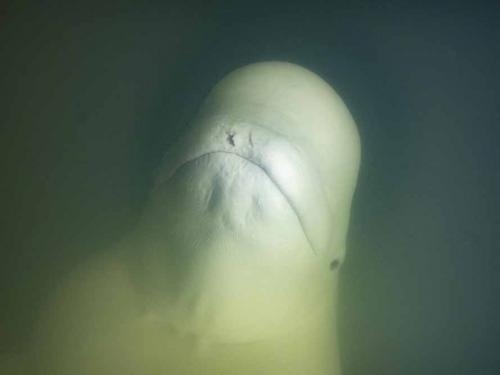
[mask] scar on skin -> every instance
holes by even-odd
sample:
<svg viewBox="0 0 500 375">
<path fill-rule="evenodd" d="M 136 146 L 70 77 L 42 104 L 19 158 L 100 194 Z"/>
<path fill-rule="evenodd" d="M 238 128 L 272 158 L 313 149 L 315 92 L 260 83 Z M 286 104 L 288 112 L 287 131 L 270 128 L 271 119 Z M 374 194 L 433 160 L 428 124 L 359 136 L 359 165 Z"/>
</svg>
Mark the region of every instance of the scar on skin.
<svg viewBox="0 0 500 375">
<path fill-rule="evenodd" d="M 226 131 L 227 137 L 228 138 L 226 138 L 228 142 L 231 146 L 235 146 L 235 142 L 234 139 L 235 133 L 232 131 L 228 131 L 227 133 Z"/>
</svg>

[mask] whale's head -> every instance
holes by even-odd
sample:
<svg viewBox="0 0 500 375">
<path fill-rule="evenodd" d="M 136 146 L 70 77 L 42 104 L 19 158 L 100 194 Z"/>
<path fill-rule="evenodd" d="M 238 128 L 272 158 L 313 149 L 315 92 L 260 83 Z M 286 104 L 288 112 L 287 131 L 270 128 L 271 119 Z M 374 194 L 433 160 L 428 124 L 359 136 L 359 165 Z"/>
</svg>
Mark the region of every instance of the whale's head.
<svg viewBox="0 0 500 375">
<path fill-rule="evenodd" d="M 185 135 L 165 157 L 152 194 L 152 210 L 163 218 L 154 220 L 165 225 L 174 252 L 191 265 L 189 275 L 205 275 L 199 285 L 221 284 L 210 289 L 223 299 L 230 295 L 247 296 L 246 301 L 253 298 L 264 304 L 272 302 L 279 306 L 281 296 L 291 296 L 287 288 L 297 288 L 296 283 L 304 284 L 301 272 L 301 264 L 312 264 L 329 269 L 331 264 L 338 265 L 343 259 L 351 203 L 360 161 L 360 143 L 355 123 L 343 102 L 333 89 L 317 75 L 299 66 L 281 62 L 266 62 L 249 65 L 231 72 L 215 86 L 203 103 Z M 274 318 L 279 319 L 279 309 L 292 303 L 289 299 L 274 310 Z M 240 303 L 235 314 L 240 319 L 245 303 Z M 251 324 L 252 319 L 235 326 Z M 232 314 L 224 312 L 227 321 Z M 264 297 L 258 293 L 265 289 Z"/>
</svg>

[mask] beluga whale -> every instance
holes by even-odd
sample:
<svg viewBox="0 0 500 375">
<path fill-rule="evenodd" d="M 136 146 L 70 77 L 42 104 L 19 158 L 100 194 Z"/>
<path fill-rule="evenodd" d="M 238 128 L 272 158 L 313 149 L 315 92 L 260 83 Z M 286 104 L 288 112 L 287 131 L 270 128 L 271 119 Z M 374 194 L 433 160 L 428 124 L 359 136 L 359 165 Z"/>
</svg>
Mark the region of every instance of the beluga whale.
<svg viewBox="0 0 500 375">
<path fill-rule="evenodd" d="M 210 92 L 180 139 L 167 152 L 159 168 L 148 200 L 136 228 L 102 256 L 87 262 L 72 273 L 49 300 L 34 335 L 27 374 L 77 375 L 82 374 L 199 375 L 339 375 L 341 370 L 338 352 L 336 313 L 339 270 L 345 257 L 350 210 L 360 163 L 360 141 L 356 125 L 346 105 L 332 87 L 316 74 L 295 64 L 271 61 L 251 64 L 229 72 Z"/>
</svg>

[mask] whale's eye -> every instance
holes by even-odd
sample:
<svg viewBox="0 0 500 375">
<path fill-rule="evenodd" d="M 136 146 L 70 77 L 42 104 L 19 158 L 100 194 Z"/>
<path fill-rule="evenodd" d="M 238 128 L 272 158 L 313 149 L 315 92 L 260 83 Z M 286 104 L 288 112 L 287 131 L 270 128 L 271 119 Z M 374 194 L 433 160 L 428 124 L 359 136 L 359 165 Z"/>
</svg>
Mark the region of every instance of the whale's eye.
<svg viewBox="0 0 500 375">
<path fill-rule="evenodd" d="M 331 268 L 329 269 L 333 271 L 335 270 L 339 267 L 340 263 L 341 262 L 337 259 L 333 260 L 330 264 L 329 268 Z"/>
</svg>

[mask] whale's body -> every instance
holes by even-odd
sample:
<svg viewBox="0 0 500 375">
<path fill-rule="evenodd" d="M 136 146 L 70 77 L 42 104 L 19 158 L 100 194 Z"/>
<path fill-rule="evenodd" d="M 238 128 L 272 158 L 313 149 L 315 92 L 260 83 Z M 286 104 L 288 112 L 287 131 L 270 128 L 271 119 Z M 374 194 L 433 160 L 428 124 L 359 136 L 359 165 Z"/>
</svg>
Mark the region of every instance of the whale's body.
<svg viewBox="0 0 500 375">
<path fill-rule="evenodd" d="M 166 156 L 138 228 L 105 257 L 90 262 L 74 273 L 55 295 L 42 319 L 35 339 L 31 373 L 56 374 L 168 374 L 191 375 L 288 374 L 335 375 L 340 373 L 337 351 L 335 320 L 338 267 L 344 256 L 349 211 L 359 163 L 359 139 L 354 122 L 340 98 L 321 78 L 302 68 L 288 63 L 270 62 L 250 65 L 232 72 L 213 89 L 183 138 Z"/>
</svg>

